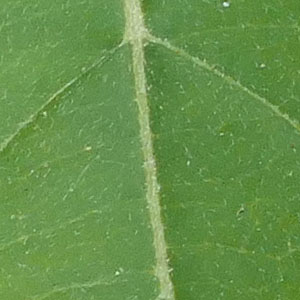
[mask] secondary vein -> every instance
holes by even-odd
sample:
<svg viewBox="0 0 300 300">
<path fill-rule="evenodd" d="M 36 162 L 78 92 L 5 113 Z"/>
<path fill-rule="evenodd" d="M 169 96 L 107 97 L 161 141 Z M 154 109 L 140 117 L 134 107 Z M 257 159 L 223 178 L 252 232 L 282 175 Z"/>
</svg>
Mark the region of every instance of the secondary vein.
<svg viewBox="0 0 300 300">
<path fill-rule="evenodd" d="M 158 44 L 193 62 L 193 63 L 201 68 L 206 70 L 214 74 L 222 79 L 229 84 L 238 88 L 247 94 L 251 96 L 262 104 L 267 107 L 278 117 L 283 119 L 296 130 L 298 135 L 300 132 L 300 125 L 298 121 L 293 119 L 286 113 L 281 112 L 278 106 L 274 105 L 267 99 L 261 96 L 244 85 L 237 80 L 226 74 L 218 70 L 204 60 L 202 60 L 199 58 L 191 55 L 184 50 L 178 47 L 174 46 L 166 40 L 163 40 L 148 33 L 147 37 L 148 41 L 149 41 L 155 44 Z"/>
<path fill-rule="evenodd" d="M 35 122 L 40 114 L 47 111 L 52 104 L 67 90 L 92 70 L 97 67 L 103 64 L 109 57 L 112 54 L 121 47 L 123 46 L 123 42 L 121 44 L 106 52 L 101 58 L 96 60 L 93 64 L 86 68 L 78 75 L 73 78 L 53 94 L 48 99 L 39 109 L 29 116 L 29 118 L 24 121 L 20 123 L 15 132 L 8 136 L 4 141 L 0 143 L 0 154 L 5 151 L 5 150 L 20 134 L 23 130 Z"/>
<path fill-rule="evenodd" d="M 161 211 L 159 199 L 159 186 L 157 180 L 156 162 L 155 162 L 149 118 L 149 111 L 147 98 L 146 79 L 144 64 L 144 42 L 149 35 L 147 30 L 144 24 L 143 17 L 139 0 L 124 0 L 124 4 L 126 20 L 126 26 L 124 38 L 124 42 L 130 43 L 132 48 L 133 68 L 135 83 L 136 95 L 136 99 L 139 111 L 139 118 L 142 147 L 145 164 L 144 162 L 146 181 L 146 196 L 150 215 L 150 219 L 153 231 L 153 235 L 156 260 L 156 267 L 155 272 L 160 284 L 160 294 L 157 299 L 171 300 L 175 300 L 174 289 L 170 277 L 170 270 L 168 265 L 167 248 L 164 233 L 164 229 L 161 217 Z"/>
</svg>

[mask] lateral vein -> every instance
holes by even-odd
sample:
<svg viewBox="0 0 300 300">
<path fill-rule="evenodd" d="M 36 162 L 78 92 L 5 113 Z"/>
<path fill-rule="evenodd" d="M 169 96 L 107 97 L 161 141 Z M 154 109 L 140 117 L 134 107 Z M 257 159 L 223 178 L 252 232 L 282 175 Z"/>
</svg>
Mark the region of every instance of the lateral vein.
<svg viewBox="0 0 300 300">
<path fill-rule="evenodd" d="M 0 144 L 0 154 L 9 146 L 22 131 L 36 121 L 39 115 L 48 109 L 51 104 L 61 95 L 72 86 L 77 82 L 85 75 L 98 66 L 102 65 L 109 57 L 112 54 L 121 47 L 123 46 L 123 43 L 104 53 L 109 55 L 103 56 L 96 60 L 93 64 L 86 68 L 78 75 L 73 78 L 53 94 L 48 99 L 40 108 L 28 117 L 25 121 L 21 122 L 15 131 L 2 142 Z"/>
<path fill-rule="evenodd" d="M 273 104 L 268 100 L 245 86 L 237 80 L 226 74 L 218 70 L 204 60 L 201 60 L 200 58 L 193 56 L 182 49 L 173 45 L 166 40 L 163 40 L 148 33 L 147 37 L 148 41 L 153 43 L 158 44 L 193 62 L 193 63 L 201 68 L 211 72 L 222 79 L 229 84 L 238 88 L 262 104 L 267 107 L 278 117 L 282 118 L 294 128 L 299 135 L 300 131 L 300 125 L 298 121 L 293 119 L 287 114 L 280 111 L 279 107 Z"/>
</svg>

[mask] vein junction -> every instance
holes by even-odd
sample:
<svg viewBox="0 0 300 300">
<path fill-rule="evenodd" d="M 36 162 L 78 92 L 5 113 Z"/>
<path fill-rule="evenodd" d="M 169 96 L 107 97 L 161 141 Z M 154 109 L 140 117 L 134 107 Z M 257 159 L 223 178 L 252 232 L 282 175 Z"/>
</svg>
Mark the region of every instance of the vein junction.
<svg viewBox="0 0 300 300">
<path fill-rule="evenodd" d="M 143 152 L 145 163 L 146 185 L 146 194 L 154 237 L 154 243 L 156 258 L 156 275 L 160 284 L 160 294 L 158 299 L 171 300 L 175 300 L 174 288 L 170 278 L 170 270 L 168 264 L 167 247 L 164 235 L 164 228 L 162 223 L 159 199 L 159 186 L 157 180 L 157 174 L 153 148 L 149 117 L 149 110 L 147 100 L 147 85 L 144 66 L 144 43 L 149 42 L 161 45 L 196 64 L 201 68 L 211 72 L 229 84 L 243 91 L 259 102 L 263 105 L 268 107 L 276 116 L 285 119 L 299 134 L 300 130 L 299 122 L 291 119 L 288 115 L 281 112 L 279 108 L 263 97 L 248 88 L 233 78 L 217 70 L 205 61 L 193 56 L 181 49 L 171 44 L 166 40 L 161 39 L 151 35 L 145 26 L 139 0 L 124 0 L 126 21 L 126 26 L 123 44 L 130 43 L 132 48 L 133 66 L 136 94 L 136 99 L 139 111 L 139 118 Z"/>
<path fill-rule="evenodd" d="M 272 104 L 266 99 L 244 86 L 238 81 L 219 71 L 205 61 L 193 56 L 181 49 L 172 45 L 166 40 L 155 37 L 150 34 L 145 26 L 139 0 L 124 0 L 124 4 L 126 19 L 126 28 L 123 42 L 109 52 L 113 53 L 123 45 L 128 42 L 132 47 L 133 67 L 135 81 L 136 95 L 136 99 L 139 111 L 139 117 L 142 147 L 145 163 L 145 169 L 147 189 L 146 194 L 154 237 L 154 245 L 156 257 L 156 275 L 160 284 L 160 294 L 158 298 L 162 300 L 175 300 L 174 289 L 170 276 L 170 270 L 168 264 L 167 247 L 164 235 L 164 230 L 161 218 L 161 212 L 159 200 L 159 186 L 157 180 L 157 174 L 153 148 L 149 117 L 149 110 L 147 100 L 146 79 L 144 67 L 144 42 L 150 42 L 161 45 L 193 62 L 201 68 L 205 69 L 224 79 L 227 83 L 239 88 L 272 110 L 275 115 L 284 119 L 300 133 L 300 127 L 299 122 L 291 119 L 288 115 L 281 112 L 278 107 Z M 49 107 L 52 102 L 66 90 L 81 78 L 85 74 L 106 60 L 102 57 L 81 74 L 71 80 L 49 98 L 44 105 L 17 128 L 17 131 L 0 144 L 0 153 L 4 151 L 7 147 L 19 134 L 22 130 L 35 121 L 38 115 Z"/>
<path fill-rule="evenodd" d="M 146 79 L 144 67 L 144 41 L 148 38 L 149 34 L 145 26 L 139 0 L 125 0 L 124 4 L 126 20 L 126 26 L 124 38 L 124 43 L 129 42 L 132 48 L 132 60 L 135 83 L 136 99 L 139 111 L 139 118 L 142 147 L 144 158 L 145 175 L 146 179 L 146 196 L 150 215 L 150 219 L 153 231 L 153 235 L 156 260 L 156 265 L 155 272 L 160 285 L 160 294 L 157 299 L 166 300 L 175 300 L 174 289 L 170 277 L 170 270 L 168 265 L 167 248 L 164 234 L 164 230 L 161 218 L 161 212 L 159 200 L 159 186 L 157 180 L 157 176 L 156 165 L 153 150 L 152 137 L 149 119 L 149 110 L 147 100 L 146 83 Z"/>
</svg>

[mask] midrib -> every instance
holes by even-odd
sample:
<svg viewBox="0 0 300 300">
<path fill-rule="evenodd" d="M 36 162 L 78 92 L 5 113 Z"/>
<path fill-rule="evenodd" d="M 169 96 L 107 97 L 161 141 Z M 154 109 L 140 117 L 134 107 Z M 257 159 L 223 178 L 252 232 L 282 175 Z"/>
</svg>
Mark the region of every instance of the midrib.
<svg viewBox="0 0 300 300">
<path fill-rule="evenodd" d="M 149 110 L 147 100 L 146 78 L 144 66 L 144 43 L 148 36 L 148 32 L 144 24 L 143 16 L 139 0 L 124 0 L 124 5 L 126 21 L 126 25 L 124 38 L 124 42 L 130 43 L 132 50 L 132 60 L 135 83 L 136 99 L 139 111 L 140 135 L 141 135 L 142 149 L 144 157 L 144 163 L 146 182 L 146 194 L 153 233 L 154 246 L 156 259 L 156 266 L 155 270 L 160 286 L 160 294 L 158 299 L 169 300 L 175 300 L 174 289 L 170 277 L 170 269 L 168 265 L 167 249 L 166 244 L 161 216 L 161 211 L 159 199 L 159 186 L 157 180 L 156 162 L 154 156 L 152 138 L 149 119 Z"/>
</svg>

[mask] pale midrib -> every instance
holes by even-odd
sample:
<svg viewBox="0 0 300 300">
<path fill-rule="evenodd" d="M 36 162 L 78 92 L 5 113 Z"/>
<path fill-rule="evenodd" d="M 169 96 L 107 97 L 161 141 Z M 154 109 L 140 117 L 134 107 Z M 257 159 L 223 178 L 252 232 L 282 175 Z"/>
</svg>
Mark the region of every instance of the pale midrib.
<svg viewBox="0 0 300 300">
<path fill-rule="evenodd" d="M 144 164 L 146 180 L 146 195 L 147 201 L 153 233 L 153 238 L 156 260 L 155 272 L 160 285 L 160 294 L 157 299 L 171 300 L 175 300 L 174 290 L 170 275 L 170 269 L 168 265 L 167 249 L 164 232 L 164 229 L 161 217 L 161 211 L 159 199 L 159 186 L 157 180 L 156 162 L 154 156 L 152 138 L 149 119 L 149 111 L 147 99 L 146 78 L 144 66 L 144 42 L 148 35 L 148 31 L 145 27 L 139 0 L 124 0 L 124 4 L 126 20 L 126 25 L 124 41 L 130 43 L 132 48 L 132 60 L 135 83 L 136 99 L 139 111 L 139 118 L 142 148 L 145 163 Z"/>
</svg>

